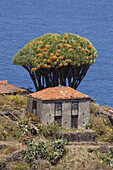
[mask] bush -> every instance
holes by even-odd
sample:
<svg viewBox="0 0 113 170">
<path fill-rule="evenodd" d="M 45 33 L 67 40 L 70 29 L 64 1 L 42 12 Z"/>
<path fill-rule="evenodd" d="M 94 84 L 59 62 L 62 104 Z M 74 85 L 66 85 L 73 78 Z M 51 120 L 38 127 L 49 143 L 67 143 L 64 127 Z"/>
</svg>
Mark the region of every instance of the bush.
<svg viewBox="0 0 113 170">
<path fill-rule="evenodd" d="M 47 158 L 48 154 L 48 152 L 47 147 L 43 141 L 39 141 L 41 142 L 38 142 L 38 148 L 37 146 L 38 155 L 40 155 L 40 158 L 45 159 Z"/>
<path fill-rule="evenodd" d="M 36 144 L 34 140 L 33 139 L 29 139 L 27 143 L 28 143 L 28 147 L 27 148 L 24 152 L 24 157 L 27 162 L 28 163 L 33 164 L 34 161 L 38 159 L 38 156 L 43 159 L 46 159 L 50 161 L 52 165 L 53 164 L 57 164 L 60 159 L 65 153 L 65 147 L 64 147 L 67 143 L 67 142 L 61 139 L 60 139 L 48 144 L 46 144 L 42 141 L 41 141 Z"/>
<path fill-rule="evenodd" d="M 17 123 L 10 122 L 9 120 L 4 117 L 1 118 L 0 116 L 0 140 L 5 140 L 8 136 L 9 138 L 9 136 L 14 138 L 20 141 L 21 141 L 21 139 L 25 136 L 31 136 L 31 126 L 28 121 L 29 120 L 19 120 L 19 122 Z"/>
<path fill-rule="evenodd" d="M 53 140 L 61 138 L 61 128 L 56 121 L 53 122 L 47 125 L 41 127 L 40 129 L 44 136 L 45 137 L 49 139 L 52 139 Z"/>
<path fill-rule="evenodd" d="M 48 154 L 49 162 L 50 160 L 51 164 L 57 164 L 59 160 L 65 153 L 65 148 L 64 147 L 67 143 L 67 142 L 61 139 L 59 139 L 55 141 L 50 144 L 51 148 Z"/>
<path fill-rule="evenodd" d="M 100 117 L 93 117 L 92 120 L 92 129 L 96 132 L 97 140 L 107 142 L 112 142 L 113 140 L 113 129 L 108 126 L 106 126 L 102 118 Z"/>
<path fill-rule="evenodd" d="M 5 140 L 9 134 L 8 133 L 7 129 L 5 128 L 6 126 L 7 124 L 7 126 L 10 125 L 7 119 L 3 117 L 0 117 L 0 140 Z"/>
<path fill-rule="evenodd" d="M 12 102 L 14 102 L 14 104 L 25 104 L 26 106 L 27 102 L 26 97 L 22 95 L 16 94 L 18 95 L 13 95 L 7 96 L 5 97 L 10 98 L 8 99 Z"/>
<path fill-rule="evenodd" d="M 29 169 L 29 167 L 27 163 L 25 163 L 21 162 L 20 164 L 19 162 L 17 166 L 16 164 L 15 170 L 25 170 Z"/>
<path fill-rule="evenodd" d="M 26 120 L 27 118 L 32 124 L 36 125 L 40 124 L 40 120 L 39 117 L 34 115 L 34 114 L 27 112 L 25 118 L 26 116 Z"/>
<path fill-rule="evenodd" d="M 36 159 L 37 161 L 37 157 L 38 153 L 37 148 L 39 146 L 36 145 L 34 140 L 33 139 L 29 139 L 27 142 L 28 146 L 26 150 L 24 152 L 24 157 L 27 163 L 29 163 L 34 162 L 32 161 Z"/>
<path fill-rule="evenodd" d="M 95 114 L 96 115 L 100 114 L 104 112 L 104 108 L 98 104 L 94 102 L 91 102 L 90 107 L 90 112 Z"/>
<path fill-rule="evenodd" d="M 105 163 L 107 165 L 112 167 L 113 169 L 113 153 L 112 152 L 104 153 L 104 156 L 100 151 L 96 150 L 98 151 L 95 151 L 95 153 L 101 163 Z"/>
<path fill-rule="evenodd" d="M 0 94 L 0 110 L 2 111 L 7 110 L 14 111 L 14 109 L 21 110 L 21 109 L 26 107 L 27 103 L 26 97 L 22 95 L 16 94 L 18 95 L 5 95 L 1 96 Z"/>
</svg>

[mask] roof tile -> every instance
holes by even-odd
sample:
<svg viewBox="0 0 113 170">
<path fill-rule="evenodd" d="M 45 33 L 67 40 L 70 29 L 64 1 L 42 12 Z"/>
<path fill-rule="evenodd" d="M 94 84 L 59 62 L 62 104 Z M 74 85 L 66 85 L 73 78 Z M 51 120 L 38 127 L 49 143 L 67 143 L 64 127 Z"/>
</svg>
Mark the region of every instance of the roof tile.
<svg viewBox="0 0 113 170">
<path fill-rule="evenodd" d="M 28 92 L 26 90 L 19 87 L 17 87 L 8 83 L 7 81 L 0 81 L 0 94 L 9 94 L 17 92 L 21 91 L 19 92 Z"/>
<path fill-rule="evenodd" d="M 89 96 L 82 93 L 78 91 L 73 89 L 74 88 L 69 87 L 59 86 L 55 87 L 50 87 L 34 93 L 29 94 L 28 97 L 30 97 L 42 100 L 57 100 L 72 99 L 77 99 L 90 98 Z"/>
</svg>

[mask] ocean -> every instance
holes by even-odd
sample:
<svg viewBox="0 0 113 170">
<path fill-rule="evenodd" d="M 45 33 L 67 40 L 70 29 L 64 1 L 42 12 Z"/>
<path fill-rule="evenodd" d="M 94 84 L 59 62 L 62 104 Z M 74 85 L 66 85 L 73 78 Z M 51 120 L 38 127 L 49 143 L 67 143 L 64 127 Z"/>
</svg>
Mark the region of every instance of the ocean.
<svg viewBox="0 0 113 170">
<path fill-rule="evenodd" d="M 0 80 L 8 80 L 8 82 L 19 87 L 30 88 L 34 91 L 34 86 L 26 70 L 20 66 L 13 65 L 12 60 L 14 55 L 22 48 L 31 40 L 44 34 L 49 33 L 57 33 L 61 34 L 68 33 L 73 33 L 89 39 L 97 50 L 98 54 L 98 58 L 96 59 L 96 63 L 91 66 L 88 71 L 87 74 L 77 89 L 77 90 L 90 96 L 94 99 L 101 105 L 109 105 L 113 108 L 113 98 L 112 94 L 113 90 L 113 30 L 113 0 L 105 0 L 47 0 L 0 0 Z"/>
</svg>

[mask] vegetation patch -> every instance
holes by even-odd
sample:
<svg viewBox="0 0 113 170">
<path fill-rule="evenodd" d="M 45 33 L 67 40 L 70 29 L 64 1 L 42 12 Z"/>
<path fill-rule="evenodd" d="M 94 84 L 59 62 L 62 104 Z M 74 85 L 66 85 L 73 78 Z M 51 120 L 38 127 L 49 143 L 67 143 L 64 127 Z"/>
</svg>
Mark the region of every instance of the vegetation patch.
<svg viewBox="0 0 113 170">
<path fill-rule="evenodd" d="M 38 156 L 39 157 L 42 159 L 46 159 L 53 165 L 58 163 L 58 162 L 62 157 L 65 153 L 65 147 L 64 147 L 67 143 L 67 142 L 61 139 L 56 140 L 51 143 L 45 143 L 42 141 L 37 142 L 39 143 L 34 143 L 36 142 L 32 139 L 29 139 L 27 143 L 27 148 L 24 152 L 24 157 L 27 163 L 29 163 L 31 167 L 35 162 L 36 164 L 36 161 L 38 165 L 38 162 L 35 160 L 38 160 Z"/>
<path fill-rule="evenodd" d="M 53 122 L 47 125 L 43 126 L 40 127 L 40 132 L 42 132 L 45 138 L 53 140 L 61 138 L 61 134 L 62 130 L 61 128 L 56 121 Z"/>
</svg>

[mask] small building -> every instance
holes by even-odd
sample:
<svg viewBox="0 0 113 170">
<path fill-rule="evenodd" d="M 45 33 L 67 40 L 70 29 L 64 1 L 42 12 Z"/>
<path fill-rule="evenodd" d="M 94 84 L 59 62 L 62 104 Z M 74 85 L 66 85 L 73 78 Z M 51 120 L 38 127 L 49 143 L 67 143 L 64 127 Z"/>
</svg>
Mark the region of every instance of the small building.
<svg viewBox="0 0 113 170">
<path fill-rule="evenodd" d="M 7 79 L 6 81 L 0 81 L 0 95 L 7 94 L 14 94 L 14 95 L 18 93 L 27 93 L 27 90 L 19 87 L 17 87 L 13 85 L 8 83 Z"/>
<path fill-rule="evenodd" d="M 68 129 L 75 128 L 82 129 L 80 128 L 85 128 L 87 123 L 89 122 L 90 114 L 90 97 L 77 91 L 70 87 L 59 86 L 57 87 L 53 87 L 47 88 L 37 92 L 29 94 L 27 97 L 27 110 L 31 113 L 35 114 L 35 115 L 39 116 L 40 120 L 43 125 L 46 125 L 54 121 L 54 120 L 58 122 L 59 125 Z"/>
</svg>

